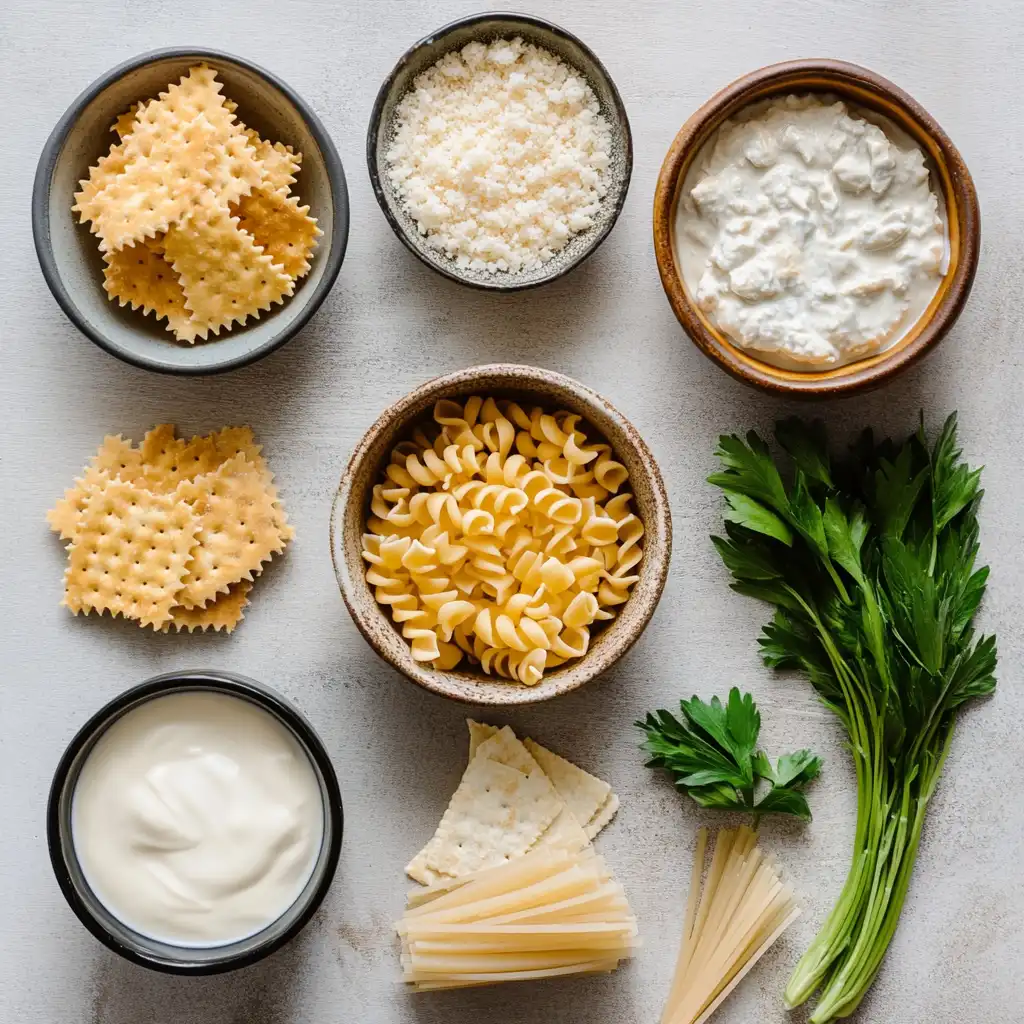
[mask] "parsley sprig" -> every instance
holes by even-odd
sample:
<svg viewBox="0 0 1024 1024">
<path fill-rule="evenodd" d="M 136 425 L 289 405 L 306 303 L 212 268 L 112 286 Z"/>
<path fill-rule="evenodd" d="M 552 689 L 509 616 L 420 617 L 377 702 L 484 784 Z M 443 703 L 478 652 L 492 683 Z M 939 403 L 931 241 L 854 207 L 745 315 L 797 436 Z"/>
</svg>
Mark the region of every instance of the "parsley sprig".
<svg viewBox="0 0 1024 1024">
<path fill-rule="evenodd" d="M 793 419 L 777 424 L 776 439 L 787 456 L 778 462 L 758 434 L 721 437 L 717 453 L 723 468 L 708 479 L 726 495 L 725 536 L 712 538 L 740 593 L 770 602 L 776 610 L 759 643 L 768 666 L 800 669 L 847 730 L 858 781 L 858 810 L 852 866 L 841 897 L 786 988 L 786 1003 L 795 1007 L 821 989 L 811 1024 L 851 1015 L 872 983 L 896 929 L 916 856 L 925 814 L 950 747 L 957 708 L 970 699 L 994 691 L 995 637 L 976 635 L 972 623 L 986 587 L 988 568 L 976 566 L 981 469 L 970 469 L 961 457 L 954 414 L 930 446 L 922 428 L 900 445 L 864 434 L 845 461 L 832 462 L 822 425 Z"/>
<path fill-rule="evenodd" d="M 821 760 L 806 749 L 780 757 L 774 767 L 765 753 L 757 748 L 761 723 L 760 714 L 752 697 L 733 686 L 725 705 L 715 696 L 708 704 L 696 696 L 680 702 L 681 718 L 663 709 L 648 714 L 645 719 L 636 723 L 647 734 L 642 748 L 652 755 L 646 766 L 666 769 L 678 788 L 687 792 L 700 806 L 767 813 L 787 813 L 807 821 L 811 819 L 810 810 L 802 788 L 820 774 Z M 769 791 L 759 796 L 756 791 L 766 783 Z"/>
</svg>

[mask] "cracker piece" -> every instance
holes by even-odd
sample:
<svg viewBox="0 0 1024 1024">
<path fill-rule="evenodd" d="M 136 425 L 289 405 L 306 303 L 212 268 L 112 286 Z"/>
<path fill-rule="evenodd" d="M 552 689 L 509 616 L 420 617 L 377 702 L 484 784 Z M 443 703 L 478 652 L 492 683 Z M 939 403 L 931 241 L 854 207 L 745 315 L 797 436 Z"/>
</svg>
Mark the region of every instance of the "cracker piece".
<svg viewBox="0 0 1024 1024">
<path fill-rule="evenodd" d="M 503 726 L 480 745 L 475 756 L 482 756 L 508 765 L 526 774 L 530 774 L 542 769 L 523 744 L 519 741 L 514 732 L 509 726 Z"/>
<path fill-rule="evenodd" d="M 228 427 L 206 436 L 196 435 L 189 441 L 177 438 L 174 424 L 163 424 L 155 427 L 144 436 L 139 455 L 144 465 L 140 475 L 152 489 L 168 493 L 174 491 L 180 483 L 213 472 L 237 455 L 242 455 L 261 475 L 267 488 L 272 490 L 273 477 L 261 455 L 262 446 L 255 443 L 251 427 Z M 276 501 L 277 495 L 275 490 L 272 496 Z"/>
<path fill-rule="evenodd" d="M 498 727 L 484 723 L 477 722 L 471 719 L 467 719 L 467 724 L 470 735 L 469 760 L 472 761 L 480 745 L 486 740 L 493 736 L 499 731 Z"/>
<path fill-rule="evenodd" d="M 263 164 L 264 174 L 262 188 L 272 191 L 283 189 L 287 193 L 290 187 L 295 181 L 301 165 L 302 154 L 293 150 L 291 146 L 278 142 L 271 143 L 261 138 L 256 131 L 239 123 L 257 157 Z"/>
<path fill-rule="evenodd" d="M 158 482 L 162 472 L 173 463 L 185 446 L 185 442 L 177 438 L 175 424 L 166 423 L 156 425 L 145 434 L 139 448 L 144 473 L 151 482 Z"/>
<path fill-rule="evenodd" d="M 590 838 L 578 820 L 568 807 L 564 805 L 559 814 L 531 848 L 532 851 L 539 848 L 564 850 L 568 852 L 578 852 L 591 845 Z"/>
<path fill-rule="evenodd" d="M 524 745 L 551 781 L 557 791 L 579 822 L 585 827 L 593 820 L 604 805 L 611 793 L 610 785 L 585 771 L 574 764 L 527 738 Z"/>
<path fill-rule="evenodd" d="M 214 470 L 225 460 L 218 459 L 198 443 L 205 439 L 193 438 L 192 442 L 177 438 L 174 424 L 162 424 L 154 427 L 146 434 L 140 447 L 145 477 L 149 487 L 164 493 L 174 492 L 180 482 Z"/>
<path fill-rule="evenodd" d="M 311 256 L 321 232 L 315 219 L 309 216 L 309 206 L 299 206 L 298 197 L 288 195 L 285 190 L 271 191 L 261 187 L 239 200 L 230 211 L 238 217 L 239 227 L 251 235 L 259 247 L 294 280 L 309 273 Z"/>
<path fill-rule="evenodd" d="M 123 142 L 112 146 L 109 152 L 90 168 L 89 177 L 80 181 L 80 190 L 74 194 L 75 202 L 72 207 L 73 212 L 79 213 L 81 222 L 94 222 L 98 216 L 102 207 L 96 204 L 96 198 L 125 171 L 127 165 L 126 148 Z M 96 234 L 96 223 L 90 223 L 90 230 Z"/>
<path fill-rule="evenodd" d="M 195 208 L 184 223 L 167 232 L 164 240 L 166 257 L 178 274 L 186 295 L 186 305 L 193 315 L 193 320 L 217 334 L 221 328 L 237 322 L 243 325 L 249 316 L 258 317 L 260 311 L 280 302 L 294 291 L 294 282 L 238 225 L 238 220 L 214 201 L 205 201 Z"/>
<path fill-rule="evenodd" d="M 107 435 L 80 478 L 76 478 L 74 487 L 65 491 L 64 496 L 47 514 L 47 520 L 52 530 L 59 533 L 62 540 L 72 540 L 88 489 L 112 479 L 117 478 L 130 482 L 142 480 L 141 453 L 120 435 Z"/>
<path fill-rule="evenodd" d="M 618 797 L 613 791 L 608 797 L 605 803 L 594 818 L 586 825 L 585 830 L 588 837 L 592 839 L 610 823 L 619 808 L 620 802 Z"/>
<path fill-rule="evenodd" d="M 222 594 L 202 608 L 187 609 L 179 605 L 173 609 L 171 620 L 160 627 L 162 632 L 169 632 L 172 626 L 178 632 L 187 629 L 190 633 L 196 630 L 205 631 L 211 629 L 231 633 L 244 616 L 244 610 L 249 604 L 248 595 L 253 585 L 249 580 L 242 580 L 230 586 L 227 594 Z"/>
<path fill-rule="evenodd" d="M 173 110 L 159 110 L 154 113 L 148 109 L 138 117 L 137 126 L 125 142 L 126 169 L 93 198 L 88 211 L 103 251 L 109 251 L 168 230 L 199 204 L 203 196 L 214 195 L 224 203 L 235 201 L 262 182 L 262 168 L 244 134 L 232 128 L 222 129 L 202 113 L 183 123 Z"/>
<path fill-rule="evenodd" d="M 555 848 L 578 852 L 591 844 L 580 822 L 560 792 L 552 779 L 548 776 L 561 806 L 559 812 L 530 848 Z M 510 727 L 505 726 L 479 744 L 475 757 L 485 757 L 508 765 L 526 774 L 532 774 L 539 770 L 547 774 L 543 766 L 523 743 L 519 741 Z"/>
<path fill-rule="evenodd" d="M 227 461 L 241 454 L 261 472 L 267 469 L 259 453 L 261 447 L 252 443 L 252 432 L 247 428 L 226 428 L 214 434 L 204 436 L 198 435 L 176 447 L 175 455 L 172 462 L 165 467 L 169 483 L 176 487 L 181 480 L 192 479 L 205 474 L 214 472 Z M 269 484 L 272 477 L 268 472 L 265 480 Z"/>
<path fill-rule="evenodd" d="M 194 342 L 197 337 L 206 337 L 201 325 L 192 323 L 190 311 L 186 309 L 184 292 L 173 269 L 155 247 L 141 242 L 137 242 L 104 254 L 104 288 L 111 300 L 115 300 L 122 306 L 129 305 L 134 309 L 140 309 L 146 314 L 153 313 L 157 319 L 166 319 L 168 327 L 179 340 Z"/>
<path fill-rule="evenodd" d="M 212 69 L 198 65 L 156 99 L 135 105 L 117 119 L 113 128 L 122 138 L 90 173 L 90 178 L 82 182 L 74 208 L 101 238 L 101 249 L 110 251 L 151 236 L 175 222 L 195 202 L 204 189 L 213 188 L 228 202 L 244 195 L 263 181 L 263 168 L 234 114 L 235 105 L 219 95 L 222 87 Z"/>
<path fill-rule="evenodd" d="M 287 515 L 282 504 L 276 487 L 266 482 L 267 475 L 272 476 L 267 469 L 260 474 L 265 483 L 273 512 L 275 527 L 278 531 L 281 538 L 282 544 L 290 542 L 295 539 L 295 528 L 288 520 Z"/>
<path fill-rule="evenodd" d="M 618 807 L 618 799 L 611 791 L 611 786 L 527 738 L 522 744 L 549 778 L 560 796 L 590 840 L 611 820 Z M 499 732 L 498 727 L 468 719 L 467 723 L 470 734 L 470 760 L 474 757 L 482 745 Z M 569 826 L 561 833 L 566 837 L 572 831 L 574 841 L 578 841 L 578 835 Z"/>
<path fill-rule="evenodd" d="M 539 770 L 527 775 L 507 765 L 478 754 L 468 767 L 431 841 L 405 869 L 411 878 L 429 884 L 440 876 L 456 877 L 503 863 L 526 852 L 556 817 L 563 806 L 545 775 Z"/>
<path fill-rule="evenodd" d="M 204 439 L 213 444 L 221 463 L 225 462 L 239 454 L 245 455 L 246 460 L 265 473 L 269 485 L 273 477 L 261 455 L 262 446 L 256 443 L 251 426 L 238 426 L 236 427 L 225 427 Z M 193 442 L 201 439 L 193 438 Z"/>
<path fill-rule="evenodd" d="M 129 109 L 119 116 L 111 127 L 111 131 L 118 135 L 119 140 L 123 141 L 134 129 L 136 120 L 138 114 L 150 100 L 136 102 Z M 237 108 L 233 101 L 224 98 L 223 105 L 228 111 L 233 113 Z"/>
<path fill-rule="evenodd" d="M 64 495 L 45 515 L 51 530 L 59 534 L 62 540 L 70 541 L 74 539 L 80 514 L 90 491 L 97 488 L 102 489 L 112 477 L 105 471 L 89 466 L 80 478 L 76 478 L 74 487 L 65 490 Z"/>
<path fill-rule="evenodd" d="M 183 586 L 188 564 L 200 523 L 188 504 L 172 495 L 156 494 L 122 480 L 112 480 L 88 489 L 77 525 L 74 541 L 70 546 L 63 602 L 74 614 L 109 611 L 156 627 L 171 619 L 176 596 Z"/>
<path fill-rule="evenodd" d="M 130 482 L 141 479 L 143 474 L 142 453 L 139 449 L 134 448 L 130 440 L 120 435 L 107 435 L 91 462 L 91 467 L 108 472 L 112 476 Z"/>
<path fill-rule="evenodd" d="M 188 122 L 200 114 L 206 115 L 214 125 L 224 131 L 233 130 L 241 134 L 241 128 L 235 116 L 236 105 L 222 97 L 223 84 L 217 80 L 216 72 L 208 66 L 200 64 L 192 67 L 178 82 L 171 85 L 154 100 L 149 101 L 137 113 L 137 120 L 143 124 L 154 121 L 167 112 L 173 113 L 180 122 Z"/>
<path fill-rule="evenodd" d="M 261 472 L 240 454 L 221 465 L 216 471 L 179 484 L 176 494 L 191 505 L 200 521 L 196 546 L 178 602 L 187 608 L 201 607 L 221 593 L 226 593 L 230 585 L 243 579 L 251 580 L 273 554 L 282 552 L 287 539 L 286 532 L 282 528 L 283 511 L 275 504 L 276 494 L 268 488 Z"/>
<path fill-rule="evenodd" d="M 545 772 L 565 806 L 563 810 L 534 846 L 553 847 L 577 851 L 589 846 L 592 836 L 582 826 L 591 819 L 590 802 L 582 800 L 576 791 L 581 788 L 586 791 L 590 780 L 611 791 L 604 783 L 530 740 L 520 743 L 508 727 L 501 728 L 467 719 L 470 735 L 470 760 L 483 749 L 483 754 L 526 771 L 524 754 Z M 575 773 L 586 776 L 586 780 L 580 779 Z"/>
<path fill-rule="evenodd" d="M 126 111 L 117 118 L 111 128 L 111 131 L 118 135 L 119 140 L 122 141 L 134 130 L 136 117 L 138 113 L 144 104 L 142 100 L 135 103 Z"/>
</svg>

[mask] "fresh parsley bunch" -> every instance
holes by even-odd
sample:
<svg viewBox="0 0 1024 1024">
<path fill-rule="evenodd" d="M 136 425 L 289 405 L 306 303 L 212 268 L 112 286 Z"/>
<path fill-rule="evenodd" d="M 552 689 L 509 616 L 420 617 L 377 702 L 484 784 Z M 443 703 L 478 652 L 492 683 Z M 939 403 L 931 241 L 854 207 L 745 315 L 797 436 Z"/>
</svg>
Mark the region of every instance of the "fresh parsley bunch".
<svg viewBox="0 0 1024 1024">
<path fill-rule="evenodd" d="M 951 744 L 956 709 L 968 700 L 994 691 L 995 637 L 978 636 L 971 625 L 986 587 L 988 568 L 976 566 L 981 470 L 971 470 L 962 461 L 953 414 L 931 447 L 922 428 L 901 444 L 878 442 L 866 431 L 845 461 L 832 462 L 822 426 L 791 419 L 777 425 L 776 438 L 788 457 L 778 462 L 758 435 L 721 437 L 717 454 L 724 468 L 709 478 L 726 498 L 725 536 L 712 538 L 739 592 L 772 603 L 776 610 L 759 643 L 768 666 L 800 669 L 847 730 L 858 781 L 858 810 L 852 865 L 843 892 L 823 928 L 798 965 L 785 993 L 788 1005 L 797 1006 L 822 989 L 810 1022 L 820 1024 L 852 1013 L 872 983 L 896 929 L 916 857 L 925 815 Z"/>
<path fill-rule="evenodd" d="M 707 704 L 696 696 L 680 702 L 682 717 L 678 718 L 663 709 L 647 715 L 646 719 L 635 723 L 648 735 L 642 747 L 652 755 L 646 766 L 662 768 L 669 772 L 678 788 L 686 792 L 701 806 L 765 813 L 788 813 L 804 820 L 812 819 L 802 788 L 820 774 L 821 760 L 806 749 L 781 757 L 774 767 L 765 753 L 756 748 L 761 724 L 759 711 L 750 694 L 742 694 L 734 686 L 725 705 L 715 696 Z M 755 791 L 763 780 L 771 788 L 757 799 Z"/>
</svg>

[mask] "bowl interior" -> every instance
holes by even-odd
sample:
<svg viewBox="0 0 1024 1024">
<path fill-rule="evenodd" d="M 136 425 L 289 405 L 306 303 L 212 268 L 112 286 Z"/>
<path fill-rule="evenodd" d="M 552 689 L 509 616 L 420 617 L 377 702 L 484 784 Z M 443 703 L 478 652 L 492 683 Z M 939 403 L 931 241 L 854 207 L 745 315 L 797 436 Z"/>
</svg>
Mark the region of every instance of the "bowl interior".
<svg viewBox="0 0 1024 1024">
<path fill-rule="evenodd" d="M 596 393 L 561 375 L 519 367 L 487 367 L 451 375 L 426 385 L 391 407 L 374 425 L 357 448 L 337 494 L 332 526 L 332 553 L 341 591 L 358 628 L 382 657 L 416 683 L 432 691 L 472 704 L 515 704 L 541 701 L 581 686 L 613 664 L 642 633 L 660 597 L 666 579 L 671 545 L 671 523 L 666 494 L 657 465 L 632 425 Z M 415 424 L 428 420 L 435 401 L 444 398 L 465 399 L 474 394 L 514 399 L 525 405 L 540 405 L 552 411 L 564 408 L 582 415 L 589 426 L 608 443 L 628 471 L 634 509 L 645 526 L 640 578 L 616 618 L 594 633 L 586 656 L 546 673 L 538 685 L 529 687 L 488 676 L 464 663 L 459 670 L 444 672 L 413 661 L 408 645 L 365 581 L 366 568 L 361 552 L 372 489 L 394 446 L 408 436 Z"/>
<path fill-rule="evenodd" d="M 376 195 L 397 234 L 408 247 L 439 272 L 459 282 L 486 289 L 513 290 L 535 286 L 563 274 L 591 253 L 611 230 L 625 200 L 632 169 L 632 147 L 628 121 L 620 95 L 597 56 L 562 29 L 539 20 L 510 15 L 493 14 L 470 18 L 439 30 L 422 41 L 405 54 L 383 86 L 375 106 L 367 146 L 370 172 Z M 474 41 L 486 42 L 517 36 L 552 53 L 583 74 L 596 95 L 612 132 L 611 163 L 605 174 L 607 191 L 594 226 L 574 236 L 554 258 L 538 269 L 514 274 L 490 273 L 459 269 L 451 258 L 425 245 L 416 225 L 391 183 L 386 155 L 394 137 L 394 109 L 409 90 L 415 78 L 446 54 Z"/>
<path fill-rule="evenodd" d="M 303 925 L 321 899 L 334 874 L 341 837 L 342 821 L 337 781 L 327 755 L 307 722 L 277 695 L 250 680 L 218 674 L 183 673 L 157 677 L 121 695 L 91 719 L 70 744 L 55 778 L 49 817 L 51 852 L 59 881 L 75 912 L 99 939 L 133 961 L 174 973 L 214 973 L 254 962 L 287 940 Z M 193 948 L 164 943 L 137 932 L 116 918 L 91 890 L 77 858 L 72 833 L 72 808 L 74 792 L 82 767 L 100 736 L 120 717 L 149 700 L 189 690 L 224 693 L 248 701 L 274 716 L 292 735 L 308 757 L 320 787 L 324 810 L 324 832 L 320 852 L 309 880 L 291 907 L 280 917 L 258 933 L 235 942 L 211 947 Z"/>
<path fill-rule="evenodd" d="M 202 372 L 248 362 L 272 349 L 298 320 L 328 272 L 335 232 L 347 233 L 347 197 L 333 195 L 327 160 L 303 114 L 279 88 L 252 69 L 228 59 L 199 53 L 157 59 L 131 69 L 82 105 L 61 146 L 50 179 L 47 205 L 48 231 L 56 273 L 70 303 L 77 309 L 96 341 L 130 361 L 168 372 Z M 138 100 L 153 98 L 201 61 L 214 68 L 224 85 L 223 95 L 238 103 L 238 117 L 266 139 L 289 144 L 303 153 L 301 171 L 292 189 L 310 209 L 323 233 L 315 250 L 310 273 L 296 284 L 295 294 L 257 319 L 195 345 L 177 342 L 162 322 L 109 300 L 103 288 L 103 263 L 96 239 L 71 211 L 74 193 L 92 165 L 118 140 L 110 129 L 114 119 Z"/>
<path fill-rule="evenodd" d="M 931 328 L 946 317 L 956 318 L 958 310 L 958 283 L 965 275 L 965 244 L 972 214 L 954 180 L 959 173 L 952 168 L 949 153 L 953 146 L 935 122 L 909 98 L 883 87 L 875 75 L 852 67 L 848 70 L 792 70 L 768 75 L 743 89 L 742 80 L 712 99 L 682 130 L 661 172 L 672 179 L 658 186 L 669 190 L 669 201 L 659 207 L 656 217 L 656 238 L 668 242 L 657 246 L 665 286 L 677 293 L 669 296 L 681 316 L 679 304 L 685 304 L 685 324 L 700 346 L 736 375 L 757 383 L 791 390 L 816 392 L 863 385 L 910 361 L 938 338 Z M 676 211 L 686 177 L 702 149 L 727 119 L 754 103 L 791 92 L 832 94 L 857 108 L 856 113 L 883 124 L 887 119 L 922 149 L 948 225 L 947 266 L 932 300 L 916 320 L 893 345 L 875 354 L 833 369 L 801 371 L 777 367 L 738 347 L 709 320 L 692 297 L 675 260 Z"/>
</svg>

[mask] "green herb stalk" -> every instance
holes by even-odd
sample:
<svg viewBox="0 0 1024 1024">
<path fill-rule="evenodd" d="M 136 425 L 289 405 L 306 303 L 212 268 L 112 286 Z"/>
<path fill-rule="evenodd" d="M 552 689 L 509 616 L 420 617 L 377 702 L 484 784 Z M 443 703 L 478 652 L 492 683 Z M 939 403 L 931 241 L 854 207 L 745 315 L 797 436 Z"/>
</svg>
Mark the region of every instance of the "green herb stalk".
<svg viewBox="0 0 1024 1024">
<path fill-rule="evenodd" d="M 721 437 L 717 452 L 724 469 L 708 479 L 726 493 L 725 536 L 712 538 L 739 592 L 768 601 L 777 609 L 760 640 L 763 658 L 770 667 L 801 669 L 846 729 L 859 785 L 852 867 L 838 902 L 793 974 L 784 996 L 790 1008 L 821 992 L 810 1022 L 820 1024 L 852 1014 L 872 983 L 897 926 L 917 852 L 924 818 L 951 743 L 956 708 L 970 698 L 991 693 L 995 686 L 996 638 L 975 635 L 971 624 L 986 587 L 988 567 L 976 568 L 980 470 L 968 470 L 957 445 L 955 413 L 930 449 L 922 428 L 899 447 L 865 433 L 842 464 L 830 461 L 823 427 L 793 419 L 777 424 L 776 438 L 788 457 L 786 479 L 765 443 L 754 433 Z"/>
</svg>

